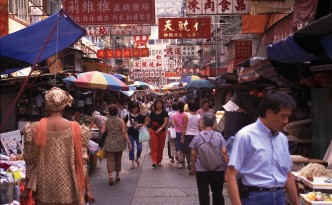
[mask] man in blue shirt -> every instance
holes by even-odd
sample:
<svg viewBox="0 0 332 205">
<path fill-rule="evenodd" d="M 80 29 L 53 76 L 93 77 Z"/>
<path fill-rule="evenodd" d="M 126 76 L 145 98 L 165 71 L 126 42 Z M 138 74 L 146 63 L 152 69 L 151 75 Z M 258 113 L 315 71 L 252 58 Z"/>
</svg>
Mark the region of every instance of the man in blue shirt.
<svg viewBox="0 0 332 205">
<path fill-rule="evenodd" d="M 295 102 L 289 95 L 283 92 L 277 92 L 266 96 L 261 103 L 258 111 L 259 117 L 256 122 L 245 127 L 238 132 L 236 136 L 226 173 L 226 178 L 229 196 L 233 205 L 285 205 L 284 188 L 293 205 L 299 205 L 299 201 L 297 191 L 295 184 L 294 178 L 291 172 L 292 163 L 288 149 L 288 141 L 286 136 L 281 132 L 284 126 L 288 123 L 288 119 L 295 108 Z M 242 184 L 244 192 L 240 193 L 238 187 L 238 179 Z"/>
</svg>

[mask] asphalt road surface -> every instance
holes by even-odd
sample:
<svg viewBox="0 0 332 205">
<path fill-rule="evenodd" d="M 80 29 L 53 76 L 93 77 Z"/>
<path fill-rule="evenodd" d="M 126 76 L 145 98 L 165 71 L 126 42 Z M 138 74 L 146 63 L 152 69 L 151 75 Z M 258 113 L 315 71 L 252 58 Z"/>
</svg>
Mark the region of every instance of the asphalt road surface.
<svg viewBox="0 0 332 205">
<path fill-rule="evenodd" d="M 162 163 L 164 167 L 153 169 L 149 153 L 148 143 L 144 141 L 142 155 L 140 160 L 141 166 L 134 169 L 130 169 L 131 163 L 128 156 L 128 151 L 123 151 L 122 164 L 122 170 L 120 173 L 121 182 L 116 182 L 111 187 L 108 183 L 108 175 L 106 165 L 106 159 L 97 162 L 97 166 L 91 171 L 90 175 L 91 185 L 94 192 L 95 200 L 94 205 L 146 205 L 150 204 L 157 205 L 192 205 L 199 204 L 198 195 L 195 176 L 188 175 L 188 169 L 178 169 L 175 163 L 171 163 L 168 158 L 166 145 L 164 151 L 164 157 Z M 225 185 L 224 187 L 225 205 L 231 205 Z M 113 173 L 113 178 L 115 178 L 115 173 Z"/>
</svg>

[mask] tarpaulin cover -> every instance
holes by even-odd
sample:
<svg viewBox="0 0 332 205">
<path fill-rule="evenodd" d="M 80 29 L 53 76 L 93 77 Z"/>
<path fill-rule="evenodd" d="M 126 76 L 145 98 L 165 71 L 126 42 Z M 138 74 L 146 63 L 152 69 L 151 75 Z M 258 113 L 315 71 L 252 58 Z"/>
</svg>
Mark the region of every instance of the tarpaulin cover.
<svg viewBox="0 0 332 205">
<path fill-rule="evenodd" d="M 325 49 L 325 51 L 327 54 L 330 60 L 331 59 L 332 61 L 332 35 L 328 35 L 319 40 L 321 46 Z"/>
<path fill-rule="evenodd" d="M 289 36 L 289 37 L 276 43 L 272 44 L 271 44 L 266 47 L 267 51 L 268 58 L 271 60 L 279 61 L 279 62 L 292 64 L 293 63 L 302 63 L 307 61 L 318 60 L 319 58 L 307 52 L 303 49 L 294 41 L 293 36 Z"/>
<path fill-rule="evenodd" d="M 50 40 L 40 58 L 39 61 L 40 62 L 71 46 L 73 44 L 85 34 L 85 30 L 79 26 L 61 9 L 59 12 L 26 28 L 0 38 L 0 74 L 5 74 L 13 72 L 25 67 L 32 66 L 35 62 L 53 29 L 56 24 L 58 24 L 51 36 Z"/>
</svg>

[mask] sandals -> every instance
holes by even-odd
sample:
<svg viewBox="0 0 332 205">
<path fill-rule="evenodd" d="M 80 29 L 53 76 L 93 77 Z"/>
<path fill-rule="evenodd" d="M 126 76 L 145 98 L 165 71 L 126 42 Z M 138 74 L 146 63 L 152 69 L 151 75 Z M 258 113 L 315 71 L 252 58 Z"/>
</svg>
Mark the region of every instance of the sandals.
<svg viewBox="0 0 332 205">
<path fill-rule="evenodd" d="M 90 204 L 94 203 L 95 201 L 94 196 L 92 192 L 93 191 L 87 191 L 85 195 L 85 200 Z"/>
<path fill-rule="evenodd" d="M 134 169 L 135 167 L 135 165 L 133 163 L 130 168 L 130 169 Z"/>
<path fill-rule="evenodd" d="M 114 183 L 112 177 L 110 177 L 109 180 L 109 185 L 113 185 Z"/>
</svg>

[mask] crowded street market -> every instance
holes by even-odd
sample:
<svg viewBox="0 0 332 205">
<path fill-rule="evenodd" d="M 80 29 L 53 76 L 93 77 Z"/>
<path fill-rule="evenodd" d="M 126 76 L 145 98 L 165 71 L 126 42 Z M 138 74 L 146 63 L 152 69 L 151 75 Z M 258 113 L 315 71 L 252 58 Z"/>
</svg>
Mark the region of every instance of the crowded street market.
<svg viewBox="0 0 332 205">
<path fill-rule="evenodd" d="M 332 0 L 95 0 L 0 0 L 0 195 L 0 204 L 45 205 L 94 204 L 139 205 L 143 204 L 258 205 L 332 205 Z"/>
</svg>

